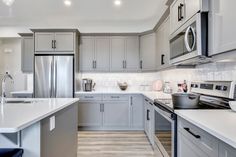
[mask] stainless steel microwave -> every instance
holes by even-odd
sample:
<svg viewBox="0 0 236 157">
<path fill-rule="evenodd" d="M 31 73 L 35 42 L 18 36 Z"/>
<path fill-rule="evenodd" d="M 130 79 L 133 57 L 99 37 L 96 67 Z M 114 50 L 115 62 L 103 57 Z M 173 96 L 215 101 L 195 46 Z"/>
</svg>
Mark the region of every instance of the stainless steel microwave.
<svg viewBox="0 0 236 157">
<path fill-rule="evenodd" d="M 171 64 L 178 65 L 196 65 L 202 63 L 209 62 L 210 60 L 208 56 L 208 13 L 197 13 L 190 19 L 184 24 L 175 32 L 170 36 L 170 60 Z"/>
</svg>

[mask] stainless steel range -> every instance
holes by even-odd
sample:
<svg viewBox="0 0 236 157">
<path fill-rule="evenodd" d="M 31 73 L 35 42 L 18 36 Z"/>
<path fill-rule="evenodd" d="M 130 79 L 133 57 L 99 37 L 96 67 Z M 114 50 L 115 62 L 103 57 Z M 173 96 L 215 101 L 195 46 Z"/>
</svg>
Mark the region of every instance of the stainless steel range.
<svg viewBox="0 0 236 157">
<path fill-rule="evenodd" d="M 154 106 L 155 112 L 155 143 L 158 149 L 160 150 L 164 157 L 177 157 L 177 117 L 174 111 L 181 109 L 230 109 L 228 101 L 236 99 L 236 86 L 235 82 L 231 81 L 219 81 L 217 82 L 192 82 L 190 92 L 196 94 L 200 94 L 200 99 L 198 105 L 192 108 L 187 106 L 185 107 L 177 107 L 173 104 L 172 99 L 159 99 L 155 100 Z"/>
</svg>

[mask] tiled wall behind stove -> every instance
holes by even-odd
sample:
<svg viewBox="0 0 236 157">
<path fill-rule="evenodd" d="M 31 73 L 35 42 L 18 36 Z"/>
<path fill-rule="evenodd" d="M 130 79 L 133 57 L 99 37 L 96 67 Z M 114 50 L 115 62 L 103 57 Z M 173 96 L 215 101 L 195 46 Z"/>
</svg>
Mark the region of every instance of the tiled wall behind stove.
<svg viewBox="0 0 236 157">
<path fill-rule="evenodd" d="M 220 62 L 216 63 L 213 63 L 200 65 L 198 66 L 194 69 L 177 69 L 166 71 L 160 72 L 161 78 L 165 81 L 171 82 L 172 86 L 176 91 L 177 87 L 177 83 L 182 83 L 184 79 L 185 81 L 186 79 L 189 84 L 192 81 L 231 81 L 236 80 L 236 62 Z"/>
</svg>

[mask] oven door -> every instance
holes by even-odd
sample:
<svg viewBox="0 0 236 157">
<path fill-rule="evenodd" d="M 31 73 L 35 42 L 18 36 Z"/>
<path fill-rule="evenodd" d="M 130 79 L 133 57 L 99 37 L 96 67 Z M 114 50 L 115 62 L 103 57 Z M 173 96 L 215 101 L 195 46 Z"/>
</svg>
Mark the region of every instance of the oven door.
<svg viewBox="0 0 236 157">
<path fill-rule="evenodd" d="M 206 36 L 207 30 L 207 23 L 205 22 L 206 18 L 204 14 L 202 13 L 198 13 L 194 16 L 181 27 L 174 33 L 171 35 L 170 42 L 170 62 L 173 64 L 179 63 L 193 58 L 207 56 L 207 34 Z"/>
<path fill-rule="evenodd" d="M 156 104 L 155 109 L 155 143 L 160 150 L 164 157 L 176 157 L 177 155 L 177 127 L 176 123 L 177 119 L 175 114 L 167 109 L 161 105 L 160 104 Z"/>
</svg>

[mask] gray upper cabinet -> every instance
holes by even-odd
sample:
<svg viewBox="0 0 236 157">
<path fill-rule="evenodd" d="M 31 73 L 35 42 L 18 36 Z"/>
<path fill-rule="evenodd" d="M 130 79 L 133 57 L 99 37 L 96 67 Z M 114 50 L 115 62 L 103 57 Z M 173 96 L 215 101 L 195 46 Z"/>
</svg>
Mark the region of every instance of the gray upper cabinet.
<svg viewBox="0 0 236 157">
<path fill-rule="evenodd" d="M 54 41 L 54 33 L 44 32 L 46 33 L 39 32 L 41 33 L 35 33 L 35 51 L 38 52 L 42 52 L 46 51 L 49 52 L 54 51 L 54 45 L 53 47 Z"/>
<path fill-rule="evenodd" d="M 125 39 L 124 37 L 120 37 L 116 36 L 118 37 L 112 37 L 111 40 L 111 67 L 111 71 L 115 71 L 119 72 L 124 70 L 125 66 Z"/>
<path fill-rule="evenodd" d="M 20 34 L 21 36 L 21 69 L 23 73 L 33 73 L 33 69 L 34 53 L 34 41 L 33 34 Z"/>
<path fill-rule="evenodd" d="M 221 0 L 212 0 L 210 1 L 209 22 L 209 54 L 210 56 L 221 53 L 234 50 L 236 49 L 236 40 L 235 36 L 236 32 L 236 22 L 234 22 L 235 16 L 235 9 L 236 1 L 234 0 L 227 0 L 229 1 Z"/>
<path fill-rule="evenodd" d="M 91 36 L 85 36 L 81 38 L 80 53 L 81 53 L 80 58 L 80 71 L 88 71 L 86 72 L 93 71 L 97 71 L 104 72 L 109 71 L 110 63 L 110 39 L 109 37 L 101 36 L 97 37 Z"/>
<path fill-rule="evenodd" d="M 96 37 L 95 40 L 95 70 L 98 71 L 109 71 L 110 63 L 110 38 L 108 37 Z"/>
<path fill-rule="evenodd" d="M 127 71 L 134 72 L 132 71 L 137 72 L 140 70 L 139 57 L 139 38 L 138 34 L 133 36 L 85 36 L 81 37 L 80 52 L 80 71 L 91 72 L 91 71 L 102 72 L 129 72 Z"/>
<path fill-rule="evenodd" d="M 75 36 L 73 32 L 35 32 L 35 53 L 52 52 L 73 52 L 74 50 L 75 45 L 74 47 Z"/>
<path fill-rule="evenodd" d="M 83 37 L 81 38 L 80 47 L 80 71 L 93 71 L 95 66 L 94 67 L 94 63 L 95 57 L 94 59 L 95 49 L 95 42 L 93 37 Z"/>
<path fill-rule="evenodd" d="M 155 71 L 156 69 L 156 35 L 155 33 L 151 33 L 151 34 L 144 35 L 140 37 L 140 58 L 141 70 L 144 71 Z"/>
<path fill-rule="evenodd" d="M 169 39 L 170 27 L 170 23 L 169 16 L 158 29 L 157 28 L 156 35 L 157 55 L 157 70 L 162 70 L 160 69 L 168 68 L 170 65 L 170 52 Z"/>
<path fill-rule="evenodd" d="M 171 22 L 170 23 L 170 28 L 171 34 L 175 32 L 184 22 L 185 18 L 184 0 L 175 0 L 170 7 L 170 18 Z M 180 13 L 181 11 L 181 15 Z"/>
<path fill-rule="evenodd" d="M 137 36 L 133 36 L 131 37 L 126 37 L 126 47 L 125 64 L 125 70 L 128 71 L 138 71 L 140 69 L 139 62 L 139 37 Z"/>
<path fill-rule="evenodd" d="M 74 51 L 74 33 L 68 32 L 56 32 L 55 35 L 55 44 L 54 42 L 55 51 L 59 51 L 58 52 L 60 51 L 65 52 Z"/>
<path fill-rule="evenodd" d="M 208 5 L 208 0 L 175 0 L 170 7 L 170 30 L 171 34 L 175 32 L 176 30 L 193 16 L 199 11 L 203 12 L 209 10 Z"/>
</svg>

